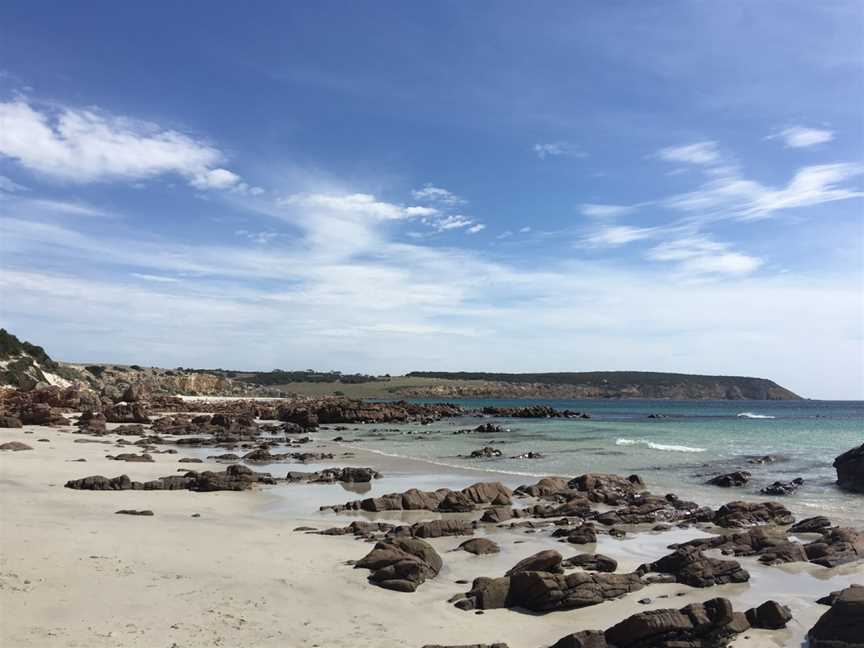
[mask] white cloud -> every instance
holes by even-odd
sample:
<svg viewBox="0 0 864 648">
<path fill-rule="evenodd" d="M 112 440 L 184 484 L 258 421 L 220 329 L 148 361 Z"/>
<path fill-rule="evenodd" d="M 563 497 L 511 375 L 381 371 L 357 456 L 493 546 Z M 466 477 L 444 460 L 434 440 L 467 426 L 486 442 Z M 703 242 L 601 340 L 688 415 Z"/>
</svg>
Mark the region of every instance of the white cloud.
<svg viewBox="0 0 864 648">
<path fill-rule="evenodd" d="M 611 218 L 627 214 L 633 212 L 636 208 L 632 206 L 628 206 L 607 204 L 599 204 L 585 203 L 580 206 L 580 212 L 584 215 L 593 218 Z"/>
<path fill-rule="evenodd" d="M 415 200 L 423 202 L 431 202 L 451 206 L 464 205 L 467 201 L 446 189 L 435 186 L 431 184 L 426 184 L 423 188 L 413 190 L 412 195 Z"/>
<path fill-rule="evenodd" d="M 13 159 L 31 171 L 64 181 L 82 183 L 116 180 L 144 179 L 166 174 L 178 174 L 186 178 L 197 189 L 228 189 L 241 183 L 238 175 L 217 165 L 225 158 L 220 151 L 211 145 L 173 130 L 165 130 L 154 124 L 109 115 L 102 112 L 64 108 L 54 111 L 39 111 L 22 99 L 0 103 L 0 155 Z"/>
<path fill-rule="evenodd" d="M 159 283 L 175 283 L 179 281 L 177 278 L 143 273 L 131 273 L 131 276 L 145 281 Z"/>
<path fill-rule="evenodd" d="M 721 157 L 718 150 L 716 142 L 710 141 L 703 141 L 686 145 L 664 148 L 657 152 L 657 156 L 664 160 L 672 162 L 686 163 L 698 165 L 710 165 L 720 161 Z"/>
<path fill-rule="evenodd" d="M 520 228 L 519 232 L 522 233 L 528 233 L 533 229 L 529 226 L 525 226 L 521 228 Z"/>
<path fill-rule="evenodd" d="M 477 223 L 479 224 L 477 224 L 473 225 L 466 230 L 470 234 L 474 234 L 478 233 L 487 227 L 486 226 L 486 225 Z"/>
<path fill-rule="evenodd" d="M 7 192 L 11 193 L 25 190 L 24 187 L 16 183 L 6 176 L 0 175 L 0 192 Z"/>
<path fill-rule="evenodd" d="M 587 153 L 581 151 L 576 147 L 568 142 L 558 142 L 549 143 L 539 143 L 534 145 L 533 150 L 540 160 L 549 157 L 575 157 L 580 158 L 587 157 Z"/>
<path fill-rule="evenodd" d="M 779 138 L 783 138 L 786 148 L 805 148 L 828 142 L 834 140 L 834 132 L 830 130 L 804 127 L 805 126 L 793 126 L 783 130 L 776 134 L 769 136 L 768 139 Z"/>
<path fill-rule="evenodd" d="M 763 263 L 759 258 L 732 251 L 728 244 L 717 242 L 706 237 L 694 236 L 661 243 L 647 252 L 646 257 L 655 261 L 678 262 L 678 268 L 682 273 L 690 275 L 714 274 L 729 275 L 746 275 L 758 269 Z"/>
<path fill-rule="evenodd" d="M 460 215 L 452 215 L 439 219 L 434 225 L 440 230 L 446 230 L 463 228 L 472 225 L 473 221 L 472 220 Z"/>
<path fill-rule="evenodd" d="M 345 194 L 302 193 L 288 196 L 279 201 L 284 205 L 297 205 L 319 209 L 329 212 L 346 215 L 368 217 L 377 220 L 395 220 L 407 218 L 418 215 L 415 208 L 405 208 L 399 205 L 378 200 L 374 195 L 361 193 Z"/>
<path fill-rule="evenodd" d="M 77 216 L 86 216 L 107 217 L 112 215 L 102 209 L 83 203 L 44 199 L 33 199 L 19 202 L 26 209 L 34 209 Z"/>
<path fill-rule="evenodd" d="M 612 226 L 600 229 L 585 239 L 587 243 L 597 246 L 614 247 L 624 245 L 633 242 L 650 238 L 656 235 L 656 228 L 643 228 L 628 226 Z"/>
</svg>

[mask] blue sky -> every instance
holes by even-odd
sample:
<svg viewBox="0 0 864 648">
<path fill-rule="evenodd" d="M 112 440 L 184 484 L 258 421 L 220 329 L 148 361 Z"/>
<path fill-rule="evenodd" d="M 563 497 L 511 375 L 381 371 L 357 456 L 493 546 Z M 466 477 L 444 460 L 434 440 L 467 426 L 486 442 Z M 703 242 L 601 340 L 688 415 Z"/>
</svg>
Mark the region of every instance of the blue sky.
<svg viewBox="0 0 864 648">
<path fill-rule="evenodd" d="M 452 2 L 424 3 L 227 3 L 5 2 L 0 10 L 0 240 L 3 324 L 64 360 L 257 369 L 308 368 L 397 373 L 414 369 L 517 371 L 631 369 L 764 376 L 813 398 L 864 398 L 864 222 L 862 218 L 864 10 L 859 2 L 692 1 L 586 3 Z"/>
</svg>

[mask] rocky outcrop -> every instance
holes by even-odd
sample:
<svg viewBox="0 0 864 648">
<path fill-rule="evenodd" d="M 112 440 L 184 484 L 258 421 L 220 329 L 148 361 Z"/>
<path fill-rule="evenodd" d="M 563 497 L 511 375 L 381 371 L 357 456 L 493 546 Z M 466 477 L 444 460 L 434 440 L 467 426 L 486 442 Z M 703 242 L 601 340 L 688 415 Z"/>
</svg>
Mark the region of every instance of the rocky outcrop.
<svg viewBox="0 0 864 648">
<path fill-rule="evenodd" d="M 440 557 L 431 545 L 417 538 L 394 537 L 378 543 L 372 551 L 356 563 L 354 567 L 372 570 L 368 581 L 382 588 L 403 592 L 412 592 L 425 581 L 438 575 L 443 564 Z"/>
<path fill-rule="evenodd" d="M 500 506 L 511 503 L 512 491 L 499 482 L 474 484 L 459 491 L 444 489 L 428 492 L 411 489 L 402 493 L 387 494 L 380 497 L 352 501 L 342 505 L 326 506 L 321 509 L 339 512 L 349 510 L 359 510 L 373 512 L 400 510 L 423 510 L 443 512 L 466 512 L 474 510 L 477 506 L 490 505 Z"/>
<path fill-rule="evenodd" d="M 519 561 L 516 565 L 506 572 L 505 576 L 511 576 L 517 573 L 528 571 L 540 571 L 552 573 L 563 573 L 563 569 L 561 565 L 563 558 L 559 552 L 552 550 L 544 550 Z"/>
<path fill-rule="evenodd" d="M 833 465 L 837 473 L 837 483 L 840 488 L 847 491 L 855 493 L 864 493 L 864 443 L 860 447 L 853 448 L 837 457 L 834 462 Z"/>
<path fill-rule="evenodd" d="M 201 492 L 224 491 L 238 491 L 247 490 L 257 483 L 271 484 L 275 482 L 269 474 L 254 472 L 242 465 L 231 465 L 223 472 L 206 471 L 202 472 L 189 471 L 182 475 L 173 475 L 145 482 L 132 481 L 127 475 L 112 478 L 96 475 L 66 482 L 65 487 L 76 490 L 189 490 Z"/>
<path fill-rule="evenodd" d="M 751 627 L 747 616 L 752 610 L 745 613 L 735 612 L 730 601 L 724 598 L 714 598 L 701 603 L 694 603 L 679 609 L 659 609 L 637 613 L 604 631 L 594 630 L 584 630 L 565 636 L 555 643 L 551 648 L 724 648 L 736 634 L 746 631 Z M 766 602 L 757 610 L 765 610 L 766 618 L 773 620 L 773 602 Z"/>
<path fill-rule="evenodd" d="M 367 483 L 371 481 L 383 477 L 380 473 L 371 468 L 352 467 L 336 468 L 335 467 L 314 472 L 305 472 L 291 471 L 286 474 L 286 481 L 291 482 L 326 483 L 333 483 L 337 482 L 348 483 Z"/>
<path fill-rule="evenodd" d="M 462 536 L 473 535 L 474 530 L 471 524 L 463 520 L 457 519 L 440 519 L 437 520 L 418 522 L 409 526 L 404 526 L 396 527 L 391 533 L 392 535 L 418 537 L 419 538 L 434 538 L 448 536 Z"/>
<path fill-rule="evenodd" d="M 734 487 L 739 487 L 743 486 L 749 482 L 752 476 L 751 472 L 745 471 L 736 471 L 729 473 L 719 475 L 710 479 L 706 483 L 708 484 L 727 488 Z"/>
<path fill-rule="evenodd" d="M 804 549 L 810 562 L 825 567 L 832 567 L 864 559 L 864 534 L 854 529 L 846 527 L 834 527 L 823 531 L 822 538 L 804 545 Z"/>
<path fill-rule="evenodd" d="M 536 612 L 546 612 L 579 608 L 594 605 L 623 596 L 644 586 L 636 574 L 614 574 L 575 572 L 567 575 L 540 571 L 519 571 L 510 576 L 499 578 L 476 578 L 470 591 L 453 602 L 462 610 L 506 608 L 516 607 Z"/>
<path fill-rule="evenodd" d="M 790 525 L 795 521 L 790 511 L 777 502 L 752 502 L 734 501 L 724 505 L 717 510 L 712 521 L 719 526 L 727 528 L 735 528 L 768 524 L 781 525 Z"/>
<path fill-rule="evenodd" d="M 672 553 L 652 563 L 641 565 L 637 571 L 641 576 L 650 573 L 671 574 L 677 582 L 700 588 L 731 583 L 740 583 L 748 581 L 750 577 L 749 573 L 741 567 L 737 561 L 706 557 L 697 547 L 691 546 L 681 546 Z"/>
<path fill-rule="evenodd" d="M 759 556 L 762 563 L 769 564 L 780 564 L 792 562 L 804 562 L 808 560 L 804 545 L 790 540 L 781 528 L 773 527 L 756 527 L 743 532 L 695 539 L 674 547 L 692 547 L 700 550 L 717 549 L 728 555 L 743 556 Z"/>
<path fill-rule="evenodd" d="M 20 419 L 16 417 L 12 416 L 0 416 L 0 428 L 22 428 L 22 423 Z"/>
<path fill-rule="evenodd" d="M 748 609 L 744 615 L 752 628 L 774 630 L 785 628 L 788 622 L 793 618 L 789 608 L 774 601 L 768 601 L 755 608 Z"/>
<path fill-rule="evenodd" d="M 864 648 L 864 587 L 852 586 L 840 592 L 827 612 L 821 617 L 808 634 L 811 648 Z"/>
</svg>

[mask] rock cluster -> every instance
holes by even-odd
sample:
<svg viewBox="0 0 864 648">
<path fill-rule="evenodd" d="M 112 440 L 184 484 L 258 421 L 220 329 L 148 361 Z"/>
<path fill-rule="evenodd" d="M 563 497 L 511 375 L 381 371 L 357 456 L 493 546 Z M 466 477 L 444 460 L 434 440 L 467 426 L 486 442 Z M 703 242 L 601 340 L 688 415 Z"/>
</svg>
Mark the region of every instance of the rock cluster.
<svg viewBox="0 0 864 648">
<path fill-rule="evenodd" d="M 403 592 L 412 592 L 425 581 L 439 575 L 443 562 L 432 546 L 420 539 L 408 537 L 394 537 L 378 543 L 370 553 L 355 563 L 355 567 L 372 570 L 368 581 L 382 588 Z"/>
<path fill-rule="evenodd" d="M 676 582 L 682 583 L 694 587 L 701 588 L 730 583 L 740 583 L 748 581 L 750 577 L 749 573 L 741 567 L 737 561 L 713 558 L 705 556 L 698 547 L 690 546 L 681 546 L 672 553 L 652 563 L 641 565 L 636 572 L 641 575 L 652 573 L 670 574 L 675 577 Z"/>
<path fill-rule="evenodd" d="M 65 487 L 78 490 L 189 490 L 202 492 L 221 491 L 240 491 L 250 489 L 254 483 L 275 484 L 271 476 L 265 473 L 256 473 L 241 465 L 232 465 L 222 472 L 205 471 L 200 473 L 191 470 L 182 475 L 174 475 L 144 482 L 133 481 L 126 475 L 112 478 L 96 475 L 66 482 Z"/>
<path fill-rule="evenodd" d="M 512 491 L 498 481 L 474 484 L 459 491 L 453 491 L 449 489 L 441 489 L 434 491 L 422 491 L 411 489 L 402 493 L 387 494 L 380 497 L 353 501 L 340 505 L 322 507 L 322 510 L 331 510 L 338 512 L 349 510 L 359 510 L 373 512 L 400 510 L 423 510 L 443 512 L 466 512 L 474 510 L 478 505 L 506 505 L 511 503 Z"/>
</svg>

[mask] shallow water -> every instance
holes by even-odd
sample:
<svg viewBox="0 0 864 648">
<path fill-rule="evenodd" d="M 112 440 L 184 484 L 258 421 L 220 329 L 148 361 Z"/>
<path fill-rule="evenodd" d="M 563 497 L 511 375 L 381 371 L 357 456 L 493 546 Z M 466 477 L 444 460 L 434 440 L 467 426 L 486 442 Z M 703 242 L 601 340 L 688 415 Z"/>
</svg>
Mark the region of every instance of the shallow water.
<svg viewBox="0 0 864 648">
<path fill-rule="evenodd" d="M 573 475 L 589 472 L 639 473 L 654 492 L 675 492 L 686 498 L 714 505 L 735 499 L 760 499 L 759 490 L 775 480 L 788 481 L 801 476 L 806 482 L 797 494 L 784 498 L 784 503 L 801 516 L 824 514 L 840 522 L 864 525 L 862 497 L 837 490 L 832 462 L 837 455 L 864 442 L 864 402 L 788 401 L 766 402 L 742 401 L 660 401 L 626 400 L 539 401 L 465 400 L 457 403 L 470 407 L 542 404 L 591 413 L 592 419 L 482 419 L 502 424 L 504 433 L 453 434 L 456 430 L 475 428 L 482 420 L 472 416 L 426 425 L 351 426 L 348 431 L 322 430 L 320 437 L 327 440 L 339 436 L 358 441 L 349 445 L 384 454 L 423 459 L 440 465 L 444 474 L 447 466 L 511 474 L 524 483 L 544 474 Z M 724 489 L 704 484 L 710 476 L 739 469 L 751 471 L 753 479 L 744 489 Z M 468 459 L 471 451 L 485 446 L 497 447 L 505 456 L 493 459 Z M 778 459 L 772 464 L 750 464 L 749 459 L 770 454 Z M 543 453 L 543 459 L 516 459 L 511 457 L 530 451 Z"/>
</svg>

